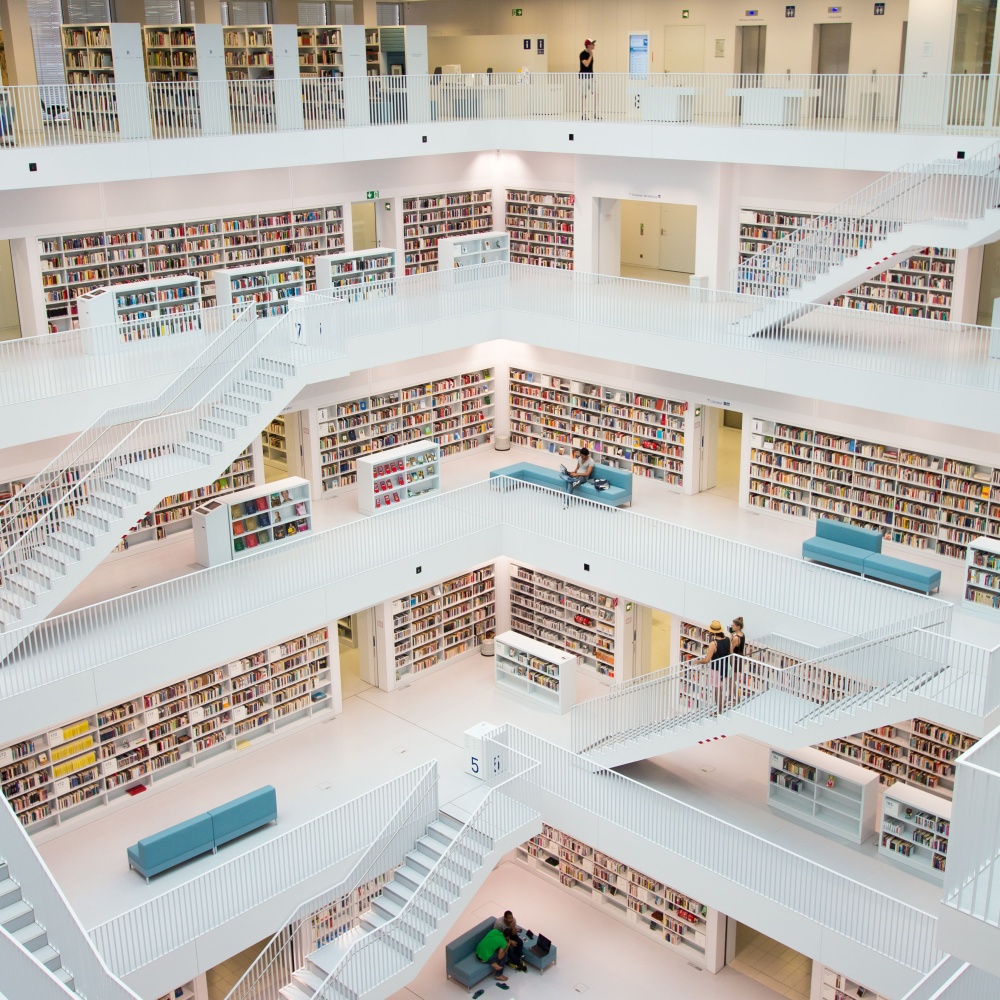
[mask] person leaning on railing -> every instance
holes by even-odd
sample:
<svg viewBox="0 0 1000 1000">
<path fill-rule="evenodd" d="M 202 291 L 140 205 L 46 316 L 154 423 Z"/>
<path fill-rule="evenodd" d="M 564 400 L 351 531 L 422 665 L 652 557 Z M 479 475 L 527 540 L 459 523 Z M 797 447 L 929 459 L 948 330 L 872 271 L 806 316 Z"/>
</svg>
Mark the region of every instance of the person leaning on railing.
<svg viewBox="0 0 1000 1000">
<path fill-rule="evenodd" d="M 724 691 L 729 673 L 732 645 L 731 640 L 727 637 L 719 620 L 713 620 L 708 628 L 709 642 L 704 655 L 699 659 L 692 662 L 697 665 L 709 664 L 710 668 L 710 679 L 715 694 L 716 710 L 722 713 L 724 704 Z"/>
</svg>

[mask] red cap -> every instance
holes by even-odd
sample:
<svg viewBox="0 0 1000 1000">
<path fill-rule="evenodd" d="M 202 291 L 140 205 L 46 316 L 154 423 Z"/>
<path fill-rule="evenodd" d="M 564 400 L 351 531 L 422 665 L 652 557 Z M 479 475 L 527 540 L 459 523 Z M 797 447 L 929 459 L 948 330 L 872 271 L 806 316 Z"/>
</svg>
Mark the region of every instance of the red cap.
<svg viewBox="0 0 1000 1000">
<path fill-rule="evenodd" d="M 596 39 L 594 39 L 586 38 L 584 44 L 585 47 L 596 43 Z"/>
</svg>

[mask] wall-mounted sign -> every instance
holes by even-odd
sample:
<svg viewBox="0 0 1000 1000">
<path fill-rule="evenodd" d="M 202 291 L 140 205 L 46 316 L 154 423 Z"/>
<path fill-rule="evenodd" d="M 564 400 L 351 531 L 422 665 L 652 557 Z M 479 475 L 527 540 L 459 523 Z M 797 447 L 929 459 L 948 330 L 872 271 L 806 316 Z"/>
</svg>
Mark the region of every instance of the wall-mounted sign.
<svg viewBox="0 0 1000 1000">
<path fill-rule="evenodd" d="M 629 33 L 629 73 L 635 75 L 644 75 L 648 73 L 649 48 L 649 34 L 645 32 Z"/>
<path fill-rule="evenodd" d="M 885 16 L 885 3 L 874 3 L 874 16 Z"/>
<path fill-rule="evenodd" d="M 715 58 L 723 58 L 725 54 L 725 38 L 719 38 L 715 40 Z"/>
<path fill-rule="evenodd" d="M 543 55 L 545 52 L 545 40 L 542 38 L 538 38 L 536 42 L 536 51 L 538 55 Z"/>
<path fill-rule="evenodd" d="M 530 38 L 525 38 L 523 41 L 523 47 L 525 51 L 530 51 L 532 47 L 531 40 Z"/>
<path fill-rule="evenodd" d="M 512 16 L 517 17 L 521 17 L 523 14 L 523 8 L 512 8 Z"/>
<path fill-rule="evenodd" d="M 366 200 L 374 200 L 378 199 L 379 195 L 379 190 L 367 190 L 366 193 Z"/>
<path fill-rule="evenodd" d="M 785 14 L 786 18 L 794 18 L 795 16 L 796 9 L 794 5 L 787 5 L 785 8 Z"/>
<path fill-rule="evenodd" d="M 681 13 L 682 19 L 688 19 L 690 15 L 690 11 L 687 9 L 683 9 Z"/>
</svg>

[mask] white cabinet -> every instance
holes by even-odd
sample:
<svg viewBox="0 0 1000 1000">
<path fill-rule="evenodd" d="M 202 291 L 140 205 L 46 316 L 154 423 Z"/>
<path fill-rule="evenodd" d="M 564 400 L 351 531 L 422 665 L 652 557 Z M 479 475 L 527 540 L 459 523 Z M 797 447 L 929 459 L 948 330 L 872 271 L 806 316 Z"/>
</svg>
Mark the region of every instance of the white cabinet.
<svg viewBox="0 0 1000 1000">
<path fill-rule="evenodd" d="M 510 270 L 506 266 L 510 261 L 510 236 L 505 232 L 489 232 L 441 239 L 438 244 L 439 265 L 442 285 L 507 276 Z M 491 268 L 484 265 L 496 265 Z"/>
<path fill-rule="evenodd" d="M 1000 539 L 981 536 L 971 541 L 968 546 L 966 556 L 966 588 L 963 602 L 967 609 L 995 616 L 1000 615 Z"/>
<path fill-rule="evenodd" d="M 287 311 L 290 300 L 302 295 L 305 290 L 305 268 L 303 263 L 291 260 L 284 260 L 270 263 L 212 271 L 219 306 L 232 308 L 235 315 L 248 305 L 254 305 L 259 318 L 282 315 Z"/>
<path fill-rule="evenodd" d="M 338 293 L 338 297 L 353 300 L 394 294 L 397 274 L 397 253 L 393 248 L 380 248 L 347 254 L 320 255 L 315 259 L 316 275 L 316 290 L 321 291 L 333 291 Z"/>
<path fill-rule="evenodd" d="M 387 450 L 375 455 L 357 458 L 359 512 L 369 514 L 394 508 L 440 491 L 441 486 L 440 471 L 441 451 L 440 446 L 430 441 L 422 441 Z"/>
<path fill-rule="evenodd" d="M 886 791 L 883 797 L 879 854 L 943 883 L 950 833 L 951 801 L 918 789 L 898 785 Z"/>
<path fill-rule="evenodd" d="M 575 689 L 577 657 L 513 631 L 509 631 L 498 636 L 495 642 L 495 679 L 497 688 L 506 691 L 543 708 L 562 714 L 570 710 L 575 703 L 576 697 Z"/>
<path fill-rule="evenodd" d="M 770 752 L 770 779 L 768 787 L 768 805 L 809 825 L 859 844 L 868 839 L 874 831 L 879 779 L 877 775 L 865 769 L 831 757 L 817 750 L 806 748 L 789 755 L 775 749 Z"/>
</svg>

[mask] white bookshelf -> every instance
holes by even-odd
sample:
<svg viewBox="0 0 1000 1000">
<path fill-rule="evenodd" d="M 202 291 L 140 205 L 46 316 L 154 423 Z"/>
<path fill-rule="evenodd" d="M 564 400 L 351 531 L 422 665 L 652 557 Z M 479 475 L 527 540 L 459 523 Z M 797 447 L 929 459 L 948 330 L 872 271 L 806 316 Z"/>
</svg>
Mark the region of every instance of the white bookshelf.
<svg viewBox="0 0 1000 1000">
<path fill-rule="evenodd" d="M 404 271 L 406 275 L 438 270 L 438 242 L 443 238 L 463 235 L 491 233 L 493 229 L 492 192 L 489 188 L 469 191 L 433 194 L 403 199 Z"/>
<path fill-rule="evenodd" d="M 409 683 L 448 662 L 477 650 L 483 634 L 496 629 L 496 565 L 490 563 L 385 603 L 376 628 L 376 645 L 380 674 L 386 688 L 390 690 Z"/>
<path fill-rule="evenodd" d="M 494 425 L 494 369 L 481 369 L 364 396 L 332 401 L 317 410 L 318 461 L 324 493 L 356 484 L 358 459 L 409 443 L 421 442 L 438 444 L 443 459 L 465 453 L 492 441 Z"/>
<path fill-rule="evenodd" d="M 497 689 L 514 695 L 538 707 L 561 714 L 568 712 L 576 703 L 576 680 L 577 656 L 514 631 L 507 631 L 495 638 L 495 681 Z"/>
<path fill-rule="evenodd" d="M 596 462 L 630 471 L 634 475 L 652 478 L 678 490 L 684 487 L 687 403 L 603 384 L 581 381 L 566 376 L 512 367 L 509 371 L 510 430 L 512 443 L 567 457 L 573 448 L 588 446 Z"/>
<path fill-rule="evenodd" d="M 363 915 L 370 909 L 373 899 L 381 894 L 383 886 L 392 879 L 395 869 L 390 870 L 360 884 L 349 893 L 310 914 L 307 931 L 304 930 L 300 954 L 307 954 L 324 946 L 357 927 Z"/>
<path fill-rule="evenodd" d="M 302 295 L 306 290 L 305 267 L 301 262 L 284 260 L 213 271 L 217 300 L 220 307 L 229 307 L 235 314 L 248 305 L 253 305 L 259 318 L 281 315 L 287 311 L 290 300 Z"/>
<path fill-rule="evenodd" d="M 825 742 L 820 749 L 879 773 L 881 783 L 888 786 L 903 783 L 948 799 L 953 795 L 956 758 L 977 743 L 977 737 L 919 718 L 915 718 Z"/>
<path fill-rule="evenodd" d="M 284 417 L 280 414 L 275 416 L 265 430 L 261 432 L 262 454 L 264 459 L 282 465 L 287 465 L 287 438 Z"/>
<path fill-rule="evenodd" d="M 1000 538 L 976 537 L 968 544 L 966 558 L 966 586 L 963 604 L 967 609 L 992 616 L 1000 615 Z"/>
<path fill-rule="evenodd" d="M 90 233 L 42 237 L 39 241 L 42 293 L 50 332 L 77 325 L 77 298 L 86 292 L 120 281 L 172 278 L 185 273 L 202 279 L 202 305 L 207 308 L 217 305 L 213 272 L 220 267 L 291 259 L 303 262 L 307 292 L 315 287 L 315 256 L 344 249 L 344 206 L 332 205 L 229 217 L 204 218 Z"/>
<path fill-rule="evenodd" d="M 338 298 L 358 300 L 395 294 L 397 271 L 397 251 L 389 248 L 378 248 L 346 254 L 322 255 L 315 258 L 316 290 L 321 291 L 331 290 L 338 293 Z"/>
<path fill-rule="evenodd" d="M 223 30 L 224 54 L 227 80 L 231 82 L 246 81 L 268 81 L 246 89 L 238 86 L 230 89 L 230 106 L 234 127 L 242 131 L 293 130 L 303 128 L 302 86 L 299 68 L 299 43 L 297 26 L 290 24 L 264 24 L 266 25 L 226 26 Z"/>
<path fill-rule="evenodd" d="M 193 513 L 194 538 L 196 559 L 200 565 L 210 566 L 257 553 L 265 548 L 296 539 L 299 534 L 312 530 L 312 509 L 309 481 L 298 477 L 291 477 L 238 492 L 223 499 L 214 499 L 196 508 Z"/>
<path fill-rule="evenodd" d="M 943 882 L 950 834 L 951 801 L 915 788 L 899 785 L 888 791 L 883 795 L 878 853 L 902 866 L 916 871 L 939 882 Z"/>
<path fill-rule="evenodd" d="M 886 540 L 952 558 L 965 559 L 970 544 L 980 537 L 1000 538 L 1000 468 L 912 448 L 897 442 L 878 441 L 753 416 L 751 420 L 747 506 L 793 517 L 829 517 L 881 531 Z"/>
<path fill-rule="evenodd" d="M 485 275 L 467 269 L 489 264 L 501 265 L 510 263 L 510 237 L 504 232 L 488 232 L 440 239 L 438 245 L 439 265 L 442 282 L 450 285 L 458 281 L 481 280 L 486 277 L 506 276 L 508 268 L 495 268 L 496 274 Z"/>
<path fill-rule="evenodd" d="M 574 227 L 575 197 L 572 193 L 523 189 L 506 189 L 506 228 L 510 238 L 511 262 L 571 270 L 574 265 Z"/>
<path fill-rule="evenodd" d="M 555 882 L 574 895 L 663 945 L 698 968 L 716 972 L 724 965 L 724 918 L 722 914 L 676 889 L 548 824 L 542 824 L 542 833 L 516 848 L 516 859 L 525 867 Z"/>
<path fill-rule="evenodd" d="M 621 648 L 628 644 L 617 643 L 619 620 L 619 600 L 615 596 L 512 562 L 510 566 L 510 608 L 512 629 L 576 655 L 579 663 L 606 681 L 614 680 L 618 666 L 618 676 L 628 675 Z"/>
<path fill-rule="evenodd" d="M 190 981 L 180 986 L 176 987 L 175 989 L 159 997 L 158 1000 L 197 1000 L 197 995 L 194 988 L 194 982 Z"/>
<path fill-rule="evenodd" d="M 441 448 L 432 442 L 417 442 L 381 452 L 374 456 L 365 456 L 357 459 L 358 491 L 358 506 L 361 513 L 370 514 L 396 508 L 441 491 Z"/>
<path fill-rule="evenodd" d="M 140 25 L 135 23 L 95 23 L 91 24 L 63 24 L 60 33 L 71 125 L 84 132 L 115 133 L 128 139 L 149 138 L 151 131 Z"/>
<path fill-rule="evenodd" d="M 770 750 L 770 778 L 768 786 L 768 806 L 820 830 L 859 844 L 868 839 L 874 832 L 879 784 L 878 776 L 865 769 L 807 747 L 791 754 Z"/>
<path fill-rule="evenodd" d="M 195 276 L 182 274 L 166 278 L 117 284 L 83 293 L 77 301 L 81 329 L 88 331 L 84 340 L 85 349 L 94 353 L 106 353 L 126 342 L 199 332 L 202 327 L 202 296 L 200 279 Z"/>
<path fill-rule="evenodd" d="M 866 1000 L 891 1000 L 884 995 L 877 993 L 868 987 L 863 985 L 853 978 L 824 966 L 822 973 L 820 1000 L 857 1000 L 862 997 Z"/>
<path fill-rule="evenodd" d="M 103 805 L 226 750 L 239 749 L 249 740 L 332 706 L 332 686 L 327 629 L 323 628 L 252 653 L 119 703 L 0 748 L 0 789 L 24 825 L 31 830 L 57 824 L 85 810 Z"/>
</svg>

